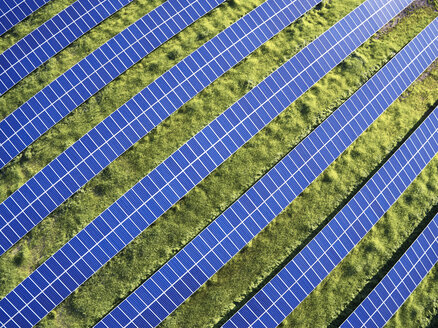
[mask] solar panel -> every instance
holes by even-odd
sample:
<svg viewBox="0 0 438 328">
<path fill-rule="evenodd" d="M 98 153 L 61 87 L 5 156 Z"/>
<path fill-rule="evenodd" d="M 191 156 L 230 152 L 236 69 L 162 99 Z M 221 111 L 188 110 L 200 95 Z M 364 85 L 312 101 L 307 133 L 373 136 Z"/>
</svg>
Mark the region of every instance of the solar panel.
<svg viewBox="0 0 438 328">
<path fill-rule="evenodd" d="M 58 206 L 114 160 L 177 109 L 237 63 L 319 2 L 321 0 L 288 0 L 284 1 L 270 0 L 259 6 L 191 54 L 135 96 L 74 144 L 13 194 L 0 207 L 0 216 L 8 223 L 0 225 L 0 237 L 6 226 L 18 226 L 18 230 L 13 228 L 13 235 L 5 233 L 5 237 L 0 243 L 1 254 Z M 39 205 L 47 197 L 51 199 L 50 211 Z M 38 214 L 38 219 L 21 213 L 31 210 Z M 15 212 L 11 208 L 11 204 L 19 204 Z M 49 180 L 51 184 L 44 184 L 45 179 Z"/>
<path fill-rule="evenodd" d="M 133 0 L 78 0 L 71 5 L 37 28 L 0 55 L 0 96 L 6 92 L 27 75 L 57 53 L 81 36 L 123 7 Z"/>
<path fill-rule="evenodd" d="M 0 2 L 0 11 L 1 9 L 0 18 L 0 36 L 14 26 L 23 20 L 51 0 L 7 0 Z"/>
<path fill-rule="evenodd" d="M 362 133 L 421 73 L 428 66 L 420 63 L 426 58 L 436 58 L 438 54 L 434 55 L 429 43 L 428 51 L 423 49 L 427 45 L 416 42 L 418 38 L 412 42 L 388 63 L 387 67 L 380 71 L 270 171 L 176 255 L 106 317 L 98 327 L 123 327 L 132 322 L 138 326 L 154 326 L 197 290 L 201 285 L 221 268 L 284 209 Z M 404 79 L 403 72 L 417 72 L 401 84 L 403 90 L 398 90 L 393 94 L 382 97 L 389 90 L 396 88 Z M 433 33 L 438 36 L 436 26 L 430 26 L 422 34 Z M 345 144 L 339 143 L 338 136 Z"/>
<path fill-rule="evenodd" d="M 275 327 L 285 319 L 341 261 L 366 234 L 400 196 L 434 156 L 438 151 L 438 107 L 426 119 L 397 151 L 347 204 L 297 256 L 296 256 L 225 324 L 224 327 Z"/>
<path fill-rule="evenodd" d="M 226 0 L 168 0 L 134 23 L 93 52 L 56 79 L 0 122 L 0 169 L 49 129 L 87 99 L 148 54 L 202 16 Z"/>
<path fill-rule="evenodd" d="M 437 214 L 420 235 L 400 259 L 376 287 L 341 326 L 341 328 L 356 327 L 383 327 L 401 306 L 438 261 L 438 216 Z"/>
<path fill-rule="evenodd" d="M 38 313 L 34 318 L 28 320 L 38 320 L 59 303 L 148 226 L 205 177 L 212 170 L 220 164 L 244 143 L 242 136 L 248 139 L 260 129 L 270 121 L 263 114 L 265 109 L 274 117 L 291 102 L 284 103 L 282 90 L 299 79 L 301 87 L 299 95 L 312 86 L 305 83 L 306 73 L 312 67 L 301 52 L 273 74 L 205 128 L 132 188 L 43 264 L 0 302 L 0 308 L 7 309 L 5 314 L 0 313 L 0 320 L 15 321 L 27 317 L 29 312 Z M 346 39 L 352 41 L 357 47 L 411 2 L 404 0 L 393 0 L 382 6 L 378 0 L 368 0 L 302 51 L 308 53 L 308 58 L 313 55 L 310 49 L 318 54 L 316 58 L 322 58 L 316 44 L 321 46 L 328 62 L 324 67 L 328 70 L 336 65 L 348 54 L 343 52 L 333 59 L 340 44 L 344 44 Z M 363 17 L 363 22 L 349 24 L 352 17 Z M 268 96 L 264 94 L 267 87 L 277 92 Z M 343 34 L 341 40 L 335 40 L 332 33 L 337 36 L 338 32 Z M 17 297 L 28 301 L 15 304 Z M 246 125 L 238 124 L 239 116 Z M 293 94 L 290 99 L 296 99 L 297 95 Z M 319 73 L 326 74 L 322 67 Z M 276 79 L 280 81 L 281 87 L 276 83 Z M 264 123 L 258 114 L 265 119 Z M 9 307 L 13 302 L 15 307 Z M 300 62 L 305 63 L 302 67 Z"/>
</svg>

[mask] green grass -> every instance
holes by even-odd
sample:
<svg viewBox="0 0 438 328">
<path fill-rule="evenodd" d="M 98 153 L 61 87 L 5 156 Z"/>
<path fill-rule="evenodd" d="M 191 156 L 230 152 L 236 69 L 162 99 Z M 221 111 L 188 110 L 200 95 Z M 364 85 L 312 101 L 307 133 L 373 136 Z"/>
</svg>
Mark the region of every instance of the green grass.
<svg viewBox="0 0 438 328">
<path fill-rule="evenodd" d="M 405 327 L 432 328 L 437 326 L 438 306 L 437 298 L 438 292 L 438 268 L 436 265 L 425 278 L 400 309 L 388 323 L 386 327 L 390 328 Z"/>
<path fill-rule="evenodd" d="M 36 11 L 14 27 L 12 28 L 1 36 L 0 53 L 6 50 L 35 29 L 39 26 L 74 2 L 74 0 L 59 0 L 57 1 L 50 1 L 45 5 Z"/>
<path fill-rule="evenodd" d="M 0 118 L 5 117 L 49 83 L 94 50 L 141 17 L 160 4 L 165 0 L 139 0 L 132 2 L 120 10 L 74 42 L 33 72 L 8 92 L 0 98 Z M 50 1 L 33 15 L 1 37 L 0 48 L 0 52 L 2 52 L 14 44 L 34 29 L 75 1 L 71 0 L 57 0 L 55 1 Z"/>
<path fill-rule="evenodd" d="M 369 41 L 269 125 L 91 278 L 40 324 L 41 327 L 86 327 L 95 323 L 171 257 L 238 197 L 327 116 L 434 18 L 438 15 L 431 7 L 418 9 L 410 16 L 401 20 L 396 27 Z M 0 258 L 0 295 L 4 296 L 40 264 L 122 194 L 199 130 L 305 45 L 358 5 L 363 0 L 332 0 L 314 10 L 274 38 L 174 114 L 96 177 Z M 438 99 L 438 72 L 435 68 L 423 81 L 418 82 L 398 101 L 316 181 L 239 254 L 162 324 L 166 327 L 200 327 L 216 325 L 254 292 L 314 235 L 384 160 Z M 262 0 L 237 0 L 221 6 L 151 54 L 76 110 L 0 172 L 0 202 L 88 130 L 174 64 L 248 11 L 260 4 Z M 330 276 L 287 320 L 287 326 L 328 326 L 354 306 L 355 300 L 364 296 L 363 288 L 376 280 L 396 252 L 408 247 L 404 243 L 416 228 L 423 224 L 426 213 L 437 201 L 438 163 L 436 157 L 402 198 Z M 97 46 L 157 5 L 162 1 L 136 1 L 65 50 L 0 99 L 0 117 L 4 116 Z M 414 303 L 407 302 L 389 325 L 417 326 L 413 312 L 427 325 L 437 312 L 437 306 L 430 299 L 438 294 L 428 292 L 438 276 L 434 271 L 413 295 Z M 341 281 L 346 276 L 352 287 Z"/>
<path fill-rule="evenodd" d="M 434 160 L 414 182 L 397 202 L 354 249 L 339 266 L 332 271 L 329 276 L 288 318 L 284 326 L 291 327 L 299 324 L 305 326 L 313 322 L 317 326 L 328 326 L 336 327 L 346 318 L 345 314 L 350 312 L 359 304 L 358 300 L 362 300 L 395 262 L 392 257 L 398 250 L 402 253 L 410 246 L 403 243 L 412 233 L 415 228 L 421 224 L 422 228 L 430 221 L 430 217 L 425 218 L 431 204 L 438 204 L 437 189 L 438 159 Z M 425 303 L 429 304 L 432 294 L 429 299 L 416 303 L 420 306 Z M 417 325 L 406 325 L 406 327 L 412 327 Z M 414 236 L 418 236 L 418 230 Z"/>
<path fill-rule="evenodd" d="M 12 249 L 1 260 L 0 277 L 2 293 L 12 288 L 40 263 L 55 251 L 146 174 L 169 155 L 192 134 L 213 118 L 215 114 L 202 113 L 204 117 L 194 115 L 194 110 L 183 110 L 179 119 L 183 121 L 185 112 L 191 113 L 191 119 L 202 121 L 190 130 L 186 128 L 186 124 L 174 123 L 179 130 L 172 131 L 168 120 L 140 142 L 63 205 Z M 262 0 L 242 1 L 235 1 L 233 7 L 226 3 L 184 31 L 185 35 L 176 37 L 146 58 L 147 63 L 141 62 L 75 111 L 31 146 L 18 158 L 0 172 L 0 201 L 2 201 L 42 168 L 62 151 L 113 111 L 172 65 L 167 58 L 170 51 L 175 47 L 180 53 L 173 61 L 178 61 L 251 9 L 263 2 Z M 13 278 L 5 276 L 4 272 L 11 270 L 17 251 L 26 254 L 26 249 L 32 249 L 29 257 L 18 254 L 23 259 L 17 271 L 11 272 Z M 193 40 L 193 44 L 183 41 L 184 37 Z M 153 69 L 157 72 L 153 75 L 148 72 Z M 188 49 L 177 48 L 182 45 Z M 144 74 L 145 68 L 149 74 Z M 224 109 L 217 109 L 218 113 Z M 208 98 L 204 95 L 206 103 Z M 166 135 L 159 131 L 165 131 Z"/>
<path fill-rule="evenodd" d="M 209 14 L 195 22 L 193 25 L 153 52 L 76 109 L 68 116 L 36 141 L 6 167 L 1 171 L 0 194 L 0 200 L 3 200 L 69 146 L 133 96 L 183 58 L 240 17 L 264 1 L 262 0 L 252 0 L 250 1 L 234 1 L 232 6 L 227 3 L 214 10 Z M 4 117 L 43 87 L 39 80 L 50 81 L 66 69 L 58 72 L 55 68 L 46 67 L 51 76 L 45 76 L 42 72 L 36 71 L 28 78 L 22 81 L 32 84 L 24 87 L 30 93 L 22 92 L 17 88 L 13 89 L 0 99 L 0 117 Z M 71 54 L 78 54 L 77 60 L 63 63 L 62 67 L 69 67 L 89 52 L 84 53 L 71 49 Z M 70 50 L 70 46 L 58 55 L 63 55 Z M 149 5 L 147 9 L 151 9 L 160 2 Z M 47 64 L 58 61 L 56 56 Z M 143 13 L 136 16 L 141 16 L 148 11 L 136 9 Z M 91 33 L 99 33 L 93 29 Z M 128 5 L 124 10 L 131 9 Z M 122 28 L 118 27 L 117 32 Z"/>
<path fill-rule="evenodd" d="M 337 161 L 258 236 L 242 252 L 237 255 L 217 274 L 164 322 L 163 327 L 191 327 L 196 323 L 203 327 L 219 326 L 223 319 L 232 314 L 232 310 L 239 307 L 302 248 L 326 223 L 369 177 L 371 173 L 381 165 L 387 156 L 430 108 L 437 96 L 437 72 L 429 78 L 409 89 L 408 97 L 390 107 L 366 133 Z M 363 286 L 397 247 L 389 248 L 388 245 L 402 243 L 432 205 L 437 203 L 438 163 L 436 157 L 397 204 L 367 236 L 368 243 L 364 240 L 340 266 L 289 317 L 286 326 L 291 327 L 323 327 L 329 325 Z M 336 283 L 333 287 L 323 294 L 320 290 L 326 290 L 326 286 Z"/>
</svg>

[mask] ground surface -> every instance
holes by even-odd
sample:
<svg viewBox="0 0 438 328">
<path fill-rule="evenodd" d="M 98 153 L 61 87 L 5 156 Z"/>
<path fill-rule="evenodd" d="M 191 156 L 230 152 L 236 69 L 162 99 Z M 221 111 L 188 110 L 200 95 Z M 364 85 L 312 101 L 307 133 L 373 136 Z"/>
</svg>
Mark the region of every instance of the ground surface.
<svg viewBox="0 0 438 328">
<path fill-rule="evenodd" d="M 432 1 L 420 0 L 389 24 L 291 106 L 112 260 L 40 323 L 40 327 L 88 327 L 93 325 L 161 266 L 234 201 L 391 58 L 398 51 L 438 15 Z M 356 192 L 438 103 L 438 69 L 433 66 L 398 100 L 318 179 L 242 251 L 163 323 L 162 327 L 218 327 L 290 260 Z M 0 258 L 0 297 L 4 296 L 45 260 L 127 190 L 204 126 L 280 65 L 362 2 L 362 0 L 334 0 L 325 2 L 275 37 L 192 100 L 129 150 L 60 207 Z M 284 322 L 285 327 L 335 327 L 343 321 L 387 272 L 438 210 L 438 160 L 436 156 L 399 200 L 349 255 L 329 276 Z M 8 196 L 76 140 L 131 97 L 192 51 L 264 0 L 232 0 L 220 6 L 148 56 L 74 111 L 0 171 L 0 202 Z M 138 0 L 130 4 L 55 56 L 0 99 L 0 120 L 10 113 L 56 77 L 111 37 L 161 3 L 161 0 Z M 438 308 L 438 270 L 436 266 L 389 323 L 389 327 L 436 327 Z M 0 39 L 0 52 L 5 50 L 40 24 L 70 4 L 74 0 L 54 0 Z"/>
</svg>

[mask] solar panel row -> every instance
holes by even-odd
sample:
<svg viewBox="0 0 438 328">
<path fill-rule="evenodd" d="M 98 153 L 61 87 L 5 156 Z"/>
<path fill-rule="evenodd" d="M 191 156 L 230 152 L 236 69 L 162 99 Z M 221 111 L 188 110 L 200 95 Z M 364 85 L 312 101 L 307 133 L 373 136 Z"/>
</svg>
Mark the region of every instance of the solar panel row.
<svg viewBox="0 0 438 328">
<path fill-rule="evenodd" d="M 292 151 L 211 224 L 106 317 L 102 321 L 97 327 L 124 327 L 133 322 L 138 326 L 155 326 L 194 292 L 238 252 L 283 210 L 287 206 L 355 140 L 423 71 L 433 61 L 428 58 L 438 58 L 438 50 L 435 54 L 428 42 L 421 38 L 421 34 L 433 33 L 438 36 L 437 24 L 429 27 L 406 47 L 356 93 Z M 438 47 L 438 40 L 435 44 L 435 51 Z"/>
<path fill-rule="evenodd" d="M 133 0 L 78 0 L 30 33 L 0 55 L 0 96 L 6 92 L 27 75 L 57 53 L 81 36 Z"/>
<path fill-rule="evenodd" d="M 438 261 L 438 216 L 437 214 L 412 245 L 376 287 L 342 325 L 341 328 L 370 327 L 383 327 L 401 306 Z"/>
<path fill-rule="evenodd" d="M 79 140 L 9 197 L 0 207 L 0 217 L 6 222 L 0 224 L 0 255 L 16 241 L 23 236 L 53 210 L 125 151 L 186 102 L 240 61 L 319 2 L 321 0 L 268 0 L 232 25 L 180 62 L 121 107 Z"/>
<path fill-rule="evenodd" d="M 296 256 L 225 324 L 224 327 L 275 327 L 285 319 L 341 261 L 367 233 L 400 196 L 434 156 L 438 151 L 438 109 L 435 109 L 420 126 L 397 151 L 347 204 L 297 256 Z"/>
<path fill-rule="evenodd" d="M 233 152 L 294 100 L 299 95 L 310 87 L 321 75 L 306 72 L 314 68 L 303 55 L 303 51 L 310 60 L 320 58 L 315 63 L 321 63 L 317 68 L 320 74 L 324 74 L 338 63 L 406 6 L 411 1 L 403 0 L 392 0 L 384 4 L 379 0 L 368 0 L 293 58 L 215 120 L 132 188 L 57 252 L 0 302 L 0 308 L 4 309 L 4 313 L 0 313 L 0 320 L 11 322 L 28 320 L 33 321 L 38 320 L 65 298 L 150 224 L 190 190 Z M 343 51 L 339 45 L 345 45 L 349 39 L 354 45 Z M 257 109 L 264 121 L 257 115 Z M 245 125 L 239 123 L 239 116 Z"/>
<path fill-rule="evenodd" d="M 8 1 L 0 1 L 0 8 L 1 12 L 0 17 L 0 36 L 18 23 L 43 6 L 51 0 L 14 0 Z"/>
<path fill-rule="evenodd" d="M 226 0 L 168 0 L 117 35 L 82 60 L 56 79 L 0 122 L 0 169 L 45 132 L 87 99 L 152 51 L 185 28 Z"/>
</svg>

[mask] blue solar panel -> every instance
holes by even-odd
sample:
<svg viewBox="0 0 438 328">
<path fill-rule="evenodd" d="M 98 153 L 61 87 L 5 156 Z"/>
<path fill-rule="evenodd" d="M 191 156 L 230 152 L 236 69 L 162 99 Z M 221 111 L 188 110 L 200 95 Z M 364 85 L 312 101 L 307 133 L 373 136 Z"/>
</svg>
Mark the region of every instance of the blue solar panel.
<svg viewBox="0 0 438 328">
<path fill-rule="evenodd" d="M 7 226 L 21 226 L 25 229 L 14 230 L 13 236 L 7 235 L 0 243 L 1 254 L 26 233 L 58 206 L 103 169 L 168 116 L 212 82 L 312 7 L 321 0 L 268 0 L 215 37 L 179 63 L 126 103 L 59 156 L 6 200 L 0 207 L 0 217 L 7 221 L 6 226 L 0 223 L 0 237 Z M 46 197 L 50 198 L 50 210 L 40 204 Z M 26 211 L 38 214 L 39 219 L 21 214 Z M 18 204 L 17 211 L 12 211 L 10 204 Z M 220 49 L 216 53 L 212 49 Z M 49 185 L 43 182 L 49 180 Z M 89 162 L 93 161 L 94 167 Z"/>
<path fill-rule="evenodd" d="M 102 321 L 101 326 L 124 327 L 125 317 L 139 326 L 145 321 L 151 324 L 155 320 L 160 319 L 155 310 L 163 308 L 166 315 L 171 312 L 217 271 L 239 251 L 275 217 L 323 171 L 334 161 L 336 157 L 348 147 L 402 92 L 402 89 L 390 97 L 379 98 L 387 91 L 399 85 L 401 78 L 387 74 L 402 63 L 404 68 L 400 73 L 418 69 L 417 74 L 406 81 L 407 85 L 403 85 L 404 89 L 417 78 L 425 67 L 419 66 L 419 61 L 429 56 L 436 58 L 432 51 L 421 51 L 413 42 L 389 62 L 386 71 L 382 70 L 376 75 L 281 161 L 201 233 L 123 302 Z M 330 140 L 349 134 L 350 138 L 344 138 L 345 143 L 334 154 L 330 153 Z M 386 85 L 380 89 L 376 88 L 383 81 L 387 81 Z M 422 58 L 418 60 L 413 59 L 423 52 Z M 310 244 L 310 249 L 315 252 L 315 244 Z M 364 96 L 369 89 L 368 100 Z M 138 299 L 145 305 L 138 305 Z M 353 131 L 353 127 L 358 128 L 352 133 L 347 131 Z M 186 281 L 191 281 L 190 287 Z M 136 311 L 128 310 L 134 307 Z M 121 324 L 114 324 L 115 320 Z M 378 99 L 377 103 L 372 101 Z"/>
<path fill-rule="evenodd" d="M 0 55 L 0 96 L 6 92 L 27 75 L 57 53 L 81 36 L 123 7 L 133 0 L 78 0 L 71 5 L 37 28 Z"/>
<path fill-rule="evenodd" d="M 0 122 L 0 169 L 49 129 L 87 99 L 148 54 L 202 16 L 226 0 L 168 0 L 101 46 L 48 85 Z"/>
<path fill-rule="evenodd" d="M 280 68 L 205 128 L 132 188 L 57 252 L 0 302 L 0 308 L 12 301 L 22 290 L 21 285 L 31 290 L 30 302 L 15 304 L 16 313 L 8 312 L 0 318 L 12 321 L 22 317 L 22 313 L 34 307 L 39 309 L 39 299 L 50 299 L 51 303 L 45 305 L 45 314 L 61 301 L 51 296 L 56 291 L 64 298 L 74 290 L 170 207 L 242 145 L 247 140 L 269 122 L 263 113 L 273 118 L 297 98 L 297 94 L 283 93 L 283 90 L 300 81 L 299 95 L 309 88 L 316 79 L 306 85 L 302 77 L 318 63 L 318 61 L 302 65 L 298 58 L 301 52 Z M 357 46 L 362 43 L 408 4 L 408 0 L 392 0 L 382 7 L 379 0 L 368 0 L 306 48 L 302 52 L 314 50 L 316 58 L 326 58 L 332 64 L 323 66 L 328 71 L 347 56 L 349 52 L 332 59 L 341 40 L 329 41 L 327 36 L 338 35 L 338 31 L 343 33 L 343 40 L 352 38 Z M 347 22 L 358 15 L 365 17 L 365 23 L 353 23 L 351 27 Z M 327 48 L 323 47 L 325 56 L 321 57 L 316 44 L 323 46 L 321 40 L 327 40 Z M 38 285 L 38 278 L 42 275 L 49 285 Z M 269 97 L 262 92 L 265 86 L 273 92 Z M 361 28 L 367 23 L 371 23 L 370 28 Z M 45 274 L 46 270 L 52 271 L 54 275 Z M 326 72 L 321 67 L 320 74 Z"/>
<path fill-rule="evenodd" d="M 343 259 L 377 222 L 400 196 L 434 156 L 438 151 L 438 107 L 426 119 L 397 151 L 347 204 L 297 256 L 289 263 L 227 322 L 223 327 L 275 327 L 283 321 Z M 436 24 L 434 28 L 436 34 Z"/>
<path fill-rule="evenodd" d="M 438 216 L 437 214 L 416 240 L 388 273 L 376 287 L 341 326 L 341 328 L 370 327 L 383 327 L 401 306 L 438 261 Z"/>
<path fill-rule="evenodd" d="M 23 20 L 31 14 L 50 1 L 51 0 L 8 0 L 4 1 L 0 1 L 0 36 L 14 26 Z"/>
</svg>

